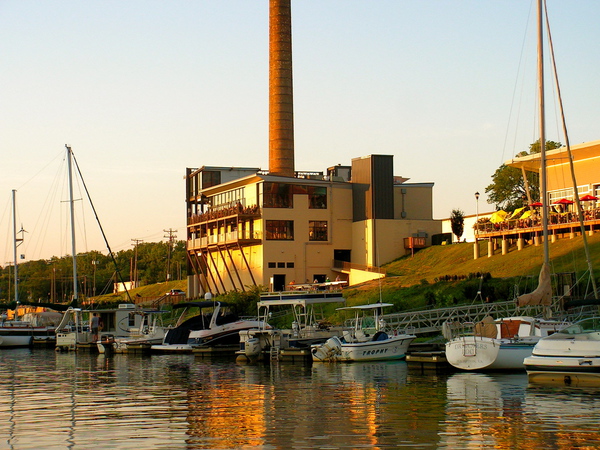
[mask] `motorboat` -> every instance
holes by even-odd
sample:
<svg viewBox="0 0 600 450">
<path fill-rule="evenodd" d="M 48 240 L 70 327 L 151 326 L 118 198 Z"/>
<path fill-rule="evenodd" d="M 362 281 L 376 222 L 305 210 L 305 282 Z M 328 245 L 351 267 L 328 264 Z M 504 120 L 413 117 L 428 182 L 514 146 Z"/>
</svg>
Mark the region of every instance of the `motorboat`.
<svg viewBox="0 0 600 450">
<path fill-rule="evenodd" d="M 151 347 L 152 352 L 185 353 L 201 347 L 230 346 L 239 347 L 240 331 L 267 326 L 255 318 L 242 318 L 230 311 L 229 305 L 225 302 L 208 300 L 199 302 L 184 302 L 173 305 L 173 309 L 183 309 L 175 328 L 168 330 L 162 342 Z M 189 309 L 198 308 L 201 312 L 189 318 Z"/>
<path fill-rule="evenodd" d="M 130 328 L 140 328 L 142 320 L 140 314 L 131 314 L 138 311 L 136 305 L 128 303 L 118 304 L 118 308 L 110 309 L 99 309 L 95 310 L 70 307 L 65 312 L 62 320 L 56 329 L 56 350 L 73 351 L 81 348 L 97 349 L 98 342 L 106 344 L 111 343 L 117 339 L 130 337 Z M 94 313 L 98 316 L 100 325 L 96 336 L 90 325 Z"/>
<path fill-rule="evenodd" d="M 161 315 L 168 311 L 162 310 L 144 310 L 136 309 L 129 313 L 140 317 L 141 321 L 138 326 L 128 328 L 129 333 L 127 337 L 116 338 L 111 335 L 101 335 L 97 343 L 99 353 L 145 353 L 150 351 L 152 345 L 161 344 L 167 332 L 171 327 L 163 326 L 161 321 L 159 320 Z"/>
<path fill-rule="evenodd" d="M 7 314 L 0 315 L 0 348 L 30 347 L 36 342 L 47 342 L 51 343 L 55 338 L 55 328 L 62 318 L 62 314 L 58 312 L 48 311 L 42 312 L 33 312 L 27 313 L 16 319 L 9 320 Z"/>
<path fill-rule="evenodd" d="M 344 331 L 341 337 L 333 336 L 324 343 L 311 346 L 312 362 L 341 361 L 376 361 L 401 359 L 405 358 L 409 345 L 417 336 L 410 334 L 401 334 L 389 335 L 385 331 L 385 323 L 381 316 L 383 307 L 394 306 L 389 303 L 376 303 L 363 305 L 339 308 L 337 310 L 350 310 L 355 312 L 354 328 Z M 365 316 L 364 313 L 372 313 Z"/>
<path fill-rule="evenodd" d="M 578 385 L 590 383 L 600 384 L 600 317 L 593 317 L 584 319 L 573 324 L 556 333 L 542 339 L 536 344 L 531 355 L 524 359 L 524 365 L 527 372 L 529 381 L 535 383 L 563 383 L 569 385 Z"/>
<path fill-rule="evenodd" d="M 568 323 L 560 320 L 536 318 L 528 316 L 517 316 L 497 319 L 487 316 L 480 323 L 465 323 L 450 328 L 451 336 L 445 347 L 446 360 L 454 367 L 461 370 L 524 370 L 523 361 L 525 357 L 530 356 L 534 347 L 539 340 L 554 333 L 566 327 Z"/>
<path fill-rule="evenodd" d="M 265 293 L 261 295 L 261 299 L 257 304 L 259 318 L 262 322 L 261 326 L 239 332 L 240 341 L 237 361 L 242 362 L 250 362 L 274 360 L 303 361 L 311 360 L 311 345 L 323 343 L 332 336 L 341 335 L 345 328 L 332 326 L 324 319 L 323 308 L 328 304 L 345 302 L 341 292 L 320 292 L 314 293 L 290 291 Z M 283 318 L 291 321 L 291 327 L 274 328 L 269 323 L 270 318 Z"/>
</svg>

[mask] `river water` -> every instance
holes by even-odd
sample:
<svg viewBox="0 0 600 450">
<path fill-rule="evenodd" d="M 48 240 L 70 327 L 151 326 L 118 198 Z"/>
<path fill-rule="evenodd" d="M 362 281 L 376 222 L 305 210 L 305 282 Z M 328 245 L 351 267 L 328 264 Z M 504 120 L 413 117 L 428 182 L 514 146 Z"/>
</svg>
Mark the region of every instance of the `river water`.
<svg viewBox="0 0 600 450">
<path fill-rule="evenodd" d="M 475 373 L 433 374 L 413 373 L 404 362 L 299 365 L 276 363 L 272 365 L 240 365 L 228 360 L 208 360 L 189 355 L 103 355 L 19 349 L 0 351 L 0 449 L 394 449 L 399 448 L 498 449 L 579 449 L 600 447 L 600 392 L 569 387 L 534 387 L 528 385 L 526 374 L 479 374 Z"/>
</svg>

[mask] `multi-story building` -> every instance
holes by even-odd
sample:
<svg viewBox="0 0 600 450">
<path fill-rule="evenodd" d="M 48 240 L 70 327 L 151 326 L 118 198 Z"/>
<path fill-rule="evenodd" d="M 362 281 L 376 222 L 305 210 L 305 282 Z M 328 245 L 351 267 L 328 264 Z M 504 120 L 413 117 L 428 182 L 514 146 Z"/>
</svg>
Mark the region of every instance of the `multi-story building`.
<svg viewBox="0 0 600 450">
<path fill-rule="evenodd" d="M 408 179 L 393 176 L 393 157 L 388 155 L 372 155 L 352 160 L 352 166 L 333 166 L 324 172 L 299 172 L 293 177 L 275 175 L 252 168 L 204 167 L 187 170 L 186 182 L 187 200 L 187 247 L 190 264 L 188 295 L 196 296 L 206 292 L 220 293 L 232 290 L 244 290 L 251 285 L 263 285 L 274 291 L 284 290 L 290 285 L 340 280 L 355 284 L 381 275 L 378 266 L 431 243 L 431 236 L 441 232 L 441 222 L 433 219 L 432 195 L 433 183 L 407 183 Z"/>
</svg>

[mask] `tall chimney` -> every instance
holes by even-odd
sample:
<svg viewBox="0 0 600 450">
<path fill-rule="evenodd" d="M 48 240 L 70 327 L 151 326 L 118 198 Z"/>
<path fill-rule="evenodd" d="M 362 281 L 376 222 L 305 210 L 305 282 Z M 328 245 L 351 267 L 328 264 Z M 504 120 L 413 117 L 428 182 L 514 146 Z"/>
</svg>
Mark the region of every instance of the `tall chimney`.
<svg viewBox="0 0 600 450">
<path fill-rule="evenodd" d="M 294 162 L 293 96 L 292 69 L 291 9 L 291 0 L 270 0 L 269 41 L 269 173 L 275 175 L 293 177 L 295 173 Z"/>
</svg>

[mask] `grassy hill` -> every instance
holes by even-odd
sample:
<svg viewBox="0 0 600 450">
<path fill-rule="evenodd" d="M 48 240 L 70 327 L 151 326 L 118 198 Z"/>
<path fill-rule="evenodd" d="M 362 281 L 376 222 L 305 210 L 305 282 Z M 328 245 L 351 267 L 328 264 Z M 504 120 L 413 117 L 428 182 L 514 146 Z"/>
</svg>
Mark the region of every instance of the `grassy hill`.
<svg viewBox="0 0 600 450">
<path fill-rule="evenodd" d="M 396 311 L 429 307 L 440 307 L 474 301 L 481 283 L 482 300 L 488 298 L 492 301 L 508 300 L 514 297 L 515 292 L 524 293 L 535 288 L 543 257 L 543 246 L 528 246 L 519 252 L 514 245 L 506 255 L 501 255 L 500 249 L 491 257 L 487 257 L 487 240 L 479 243 L 481 256 L 478 260 L 473 259 L 473 244 L 456 244 L 449 246 L 436 246 L 424 249 L 411 256 L 401 258 L 386 265 L 387 277 L 380 282 L 374 281 L 348 289 L 345 295 L 350 305 L 377 301 L 380 297 L 383 302 L 394 303 Z M 579 276 L 587 270 L 587 266 L 582 236 L 572 239 L 560 239 L 550 244 L 551 268 L 553 273 L 568 272 L 576 272 Z M 598 285 L 600 272 L 600 233 L 587 237 L 593 267 L 597 268 L 595 275 Z M 482 283 L 477 274 L 489 274 Z M 439 281 L 447 277 L 452 281 Z"/>
</svg>

